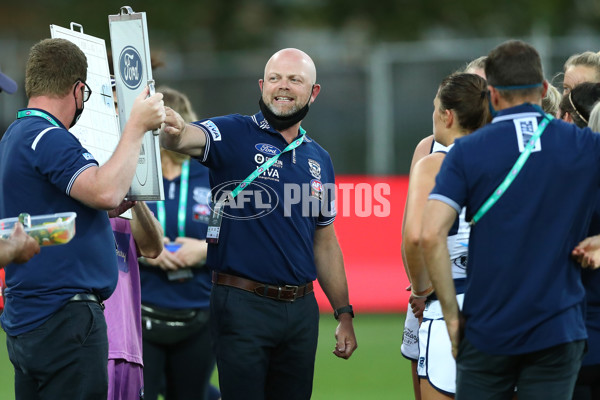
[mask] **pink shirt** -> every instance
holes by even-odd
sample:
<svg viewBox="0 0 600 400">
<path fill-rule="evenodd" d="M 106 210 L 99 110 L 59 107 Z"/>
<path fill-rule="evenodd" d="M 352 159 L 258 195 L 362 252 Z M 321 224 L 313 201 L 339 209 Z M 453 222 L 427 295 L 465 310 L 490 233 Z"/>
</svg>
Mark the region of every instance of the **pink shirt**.
<svg viewBox="0 0 600 400">
<path fill-rule="evenodd" d="M 105 308 L 104 312 L 108 329 L 109 359 L 123 359 L 129 362 L 143 365 L 142 350 L 141 306 L 141 296 L 140 279 L 137 248 L 131 232 L 130 221 L 122 218 L 110 218 L 110 222 L 115 238 L 119 274 L 117 287 L 112 295 L 105 302 Z"/>
</svg>

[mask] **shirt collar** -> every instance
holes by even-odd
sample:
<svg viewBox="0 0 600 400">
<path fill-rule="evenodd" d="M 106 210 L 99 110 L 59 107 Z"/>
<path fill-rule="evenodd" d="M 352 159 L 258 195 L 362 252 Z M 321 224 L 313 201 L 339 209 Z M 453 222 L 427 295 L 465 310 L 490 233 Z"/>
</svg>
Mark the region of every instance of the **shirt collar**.
<svg viewBox="0 0 600 400">
<path fill-rule="evenodd" d="M 544 116 L 543 110 L 540 106 L 529 103 L 523 103 L 523 104 L 498 111 L 497 115 L 492 119 L 492 123 L 501 122 L 501 121 L 510 120 L 517 118 L 530 117 L 540 117 Z"/>
<path fill-rule="evenodd" d="M 283 138 L 281 134 L 277 131 L 272 128 L 266 119 L 260 111 L 259 112 L 255 114 L 251 117 L 253 121 L 259 128 L 272 134 L 275 134 Z M 301 134 L 305 132 L 303 128 L 301 127 L 300 126 L 298 134 L 296 138 L 298 138 Z M 305 134 L 305 139 L 306 139 L 306 135 Z M 304 140 L 305 143 L 307 140 Z"/>
<path fill-rule="evenodd" d="M 252 118 L 253 122 L 261 129 L 272 133 L 278 133 L 273 129 L 271 128 L 268 122 L 260 111 L 259 112 L 253 115 Z"/>
</svg>

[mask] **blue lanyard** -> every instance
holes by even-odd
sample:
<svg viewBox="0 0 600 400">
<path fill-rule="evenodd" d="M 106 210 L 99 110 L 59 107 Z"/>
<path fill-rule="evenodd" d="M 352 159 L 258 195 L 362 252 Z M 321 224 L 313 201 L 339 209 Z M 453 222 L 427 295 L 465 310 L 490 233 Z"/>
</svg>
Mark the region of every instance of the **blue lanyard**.
<svg viewBox="0 0 600 400">
<path fill-rule="evenodd" d="M 55 126 L 60 128 L 60 125 L 49 115 L 43 112 L 38 110 L 26 109 L 27 110 L 22 110 L 17 112 L 17 119 L 23 118 L 26 117 L 41 117 L 47 120 Z"/>
<path fill-rule="evenodd" d="M 301 145 L 304 139 L 306 132 L 301 126 L 300 129 L 300 137 L 291 142 L 282 152 L 272 157 L 264 163 L 260 167 L 256 169 L 241 183 L 230 193 L 229 197 L 232 199 L 236 197 L 242 190 L 255 180 L 257 176 L 258 176 L 265 171 L 275 163 L 281 155 L 296 148 Z"/>
<path fill-rule="evenodd" d="M 498 186 L 473 217 L 470 223 L 471 226 L 475 225 L 480 219 L 499 199 L 505 192 L 512 183 L 521 170 L 531 153 L 537 141 L 541 136 L 547 126 L 553 118 L 551 115 L 543 113 L 544 118 L 539 125 L 538 128 L 534 134 L 530 139 L 524 150 L 520 155 L 508 174 L 506 176 L 502 183 Z"/>
<path fill-rule="evenodd" d="M 190 161 L 186 160 L 182 165 L 182 169 L 180 181 L 180 190 L 177 221 L 178 221 L 178 237 L 185 237 L 185 230 L 186 218 L 189 177 L 189 165 Z M 161 226 L 166 237 L 166 215 L 164 201 L 157 201 L 157 216 Z"/>
</svg>

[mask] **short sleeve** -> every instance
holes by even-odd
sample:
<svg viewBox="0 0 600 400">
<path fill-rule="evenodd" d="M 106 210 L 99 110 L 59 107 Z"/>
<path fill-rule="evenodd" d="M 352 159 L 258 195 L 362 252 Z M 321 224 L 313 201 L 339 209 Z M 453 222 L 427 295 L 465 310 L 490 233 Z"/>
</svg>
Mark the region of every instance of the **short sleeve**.
<svg viewBox="0 0 600 400">
<path fill-rule="evenodd" d="M 32 145 L 33 153 L 33 157 L 32 162 L 34 166 L 42 175 L 47 176 L 50 182 L 68 195 L 75 180 L 84 170 L 99 165 L 91 153 L 87 151 L 71 133 L 63 129 L 54 129 L 46 132 L 42 136 L 37 138 Z"/>
<path fill-rule="evenodd" d="M 209 119 L 202 120 L 192 123 L 202 130 L 206 137 L 206 145 L 203 156 L 198 160 L 204 165 L 212 169 L 218 169 L 223 167 L 226 163 L 227 157 L 231 157 L 235 150 L 233 147 L 235 143 L 235 122 L 229 117 L 217 117 Z M 237 126 L 239 131 L 239 123 Z"/>
</svg>

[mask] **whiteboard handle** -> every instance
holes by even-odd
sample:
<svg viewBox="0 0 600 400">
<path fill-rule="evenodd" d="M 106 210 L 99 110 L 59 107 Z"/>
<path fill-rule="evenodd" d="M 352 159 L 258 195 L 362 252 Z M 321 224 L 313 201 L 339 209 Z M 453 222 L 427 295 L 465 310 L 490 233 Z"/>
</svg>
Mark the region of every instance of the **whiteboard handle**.
<svg viewBox="0 0 600 400">
<path fill-rule="evenodd" d="M 149 89 L 149 97 L 155 94 L 155 81 L 153 80 L 148 80 L 147 84 Z M 152 131 L 152 132 L 154 136 L 158 136 L 160 132 L 159 129 L 156 129 Z"/>
<path fill-rule="evenodd" d="M 73 31 L 75 31 L 75 27 L 79 28 L 79 32 L 82 33 L 84 33 L 82 25 L 74 22 L 71 22 L 70 25 L 70 29 Z"/>
<path fill-rule="evenodd" d="M 122 15 L 128 14 L 132 14 L 134 13 L 131 7 L 129 6 L 124 6 L 120 8 L 121 14 Z"/>
</svg>

